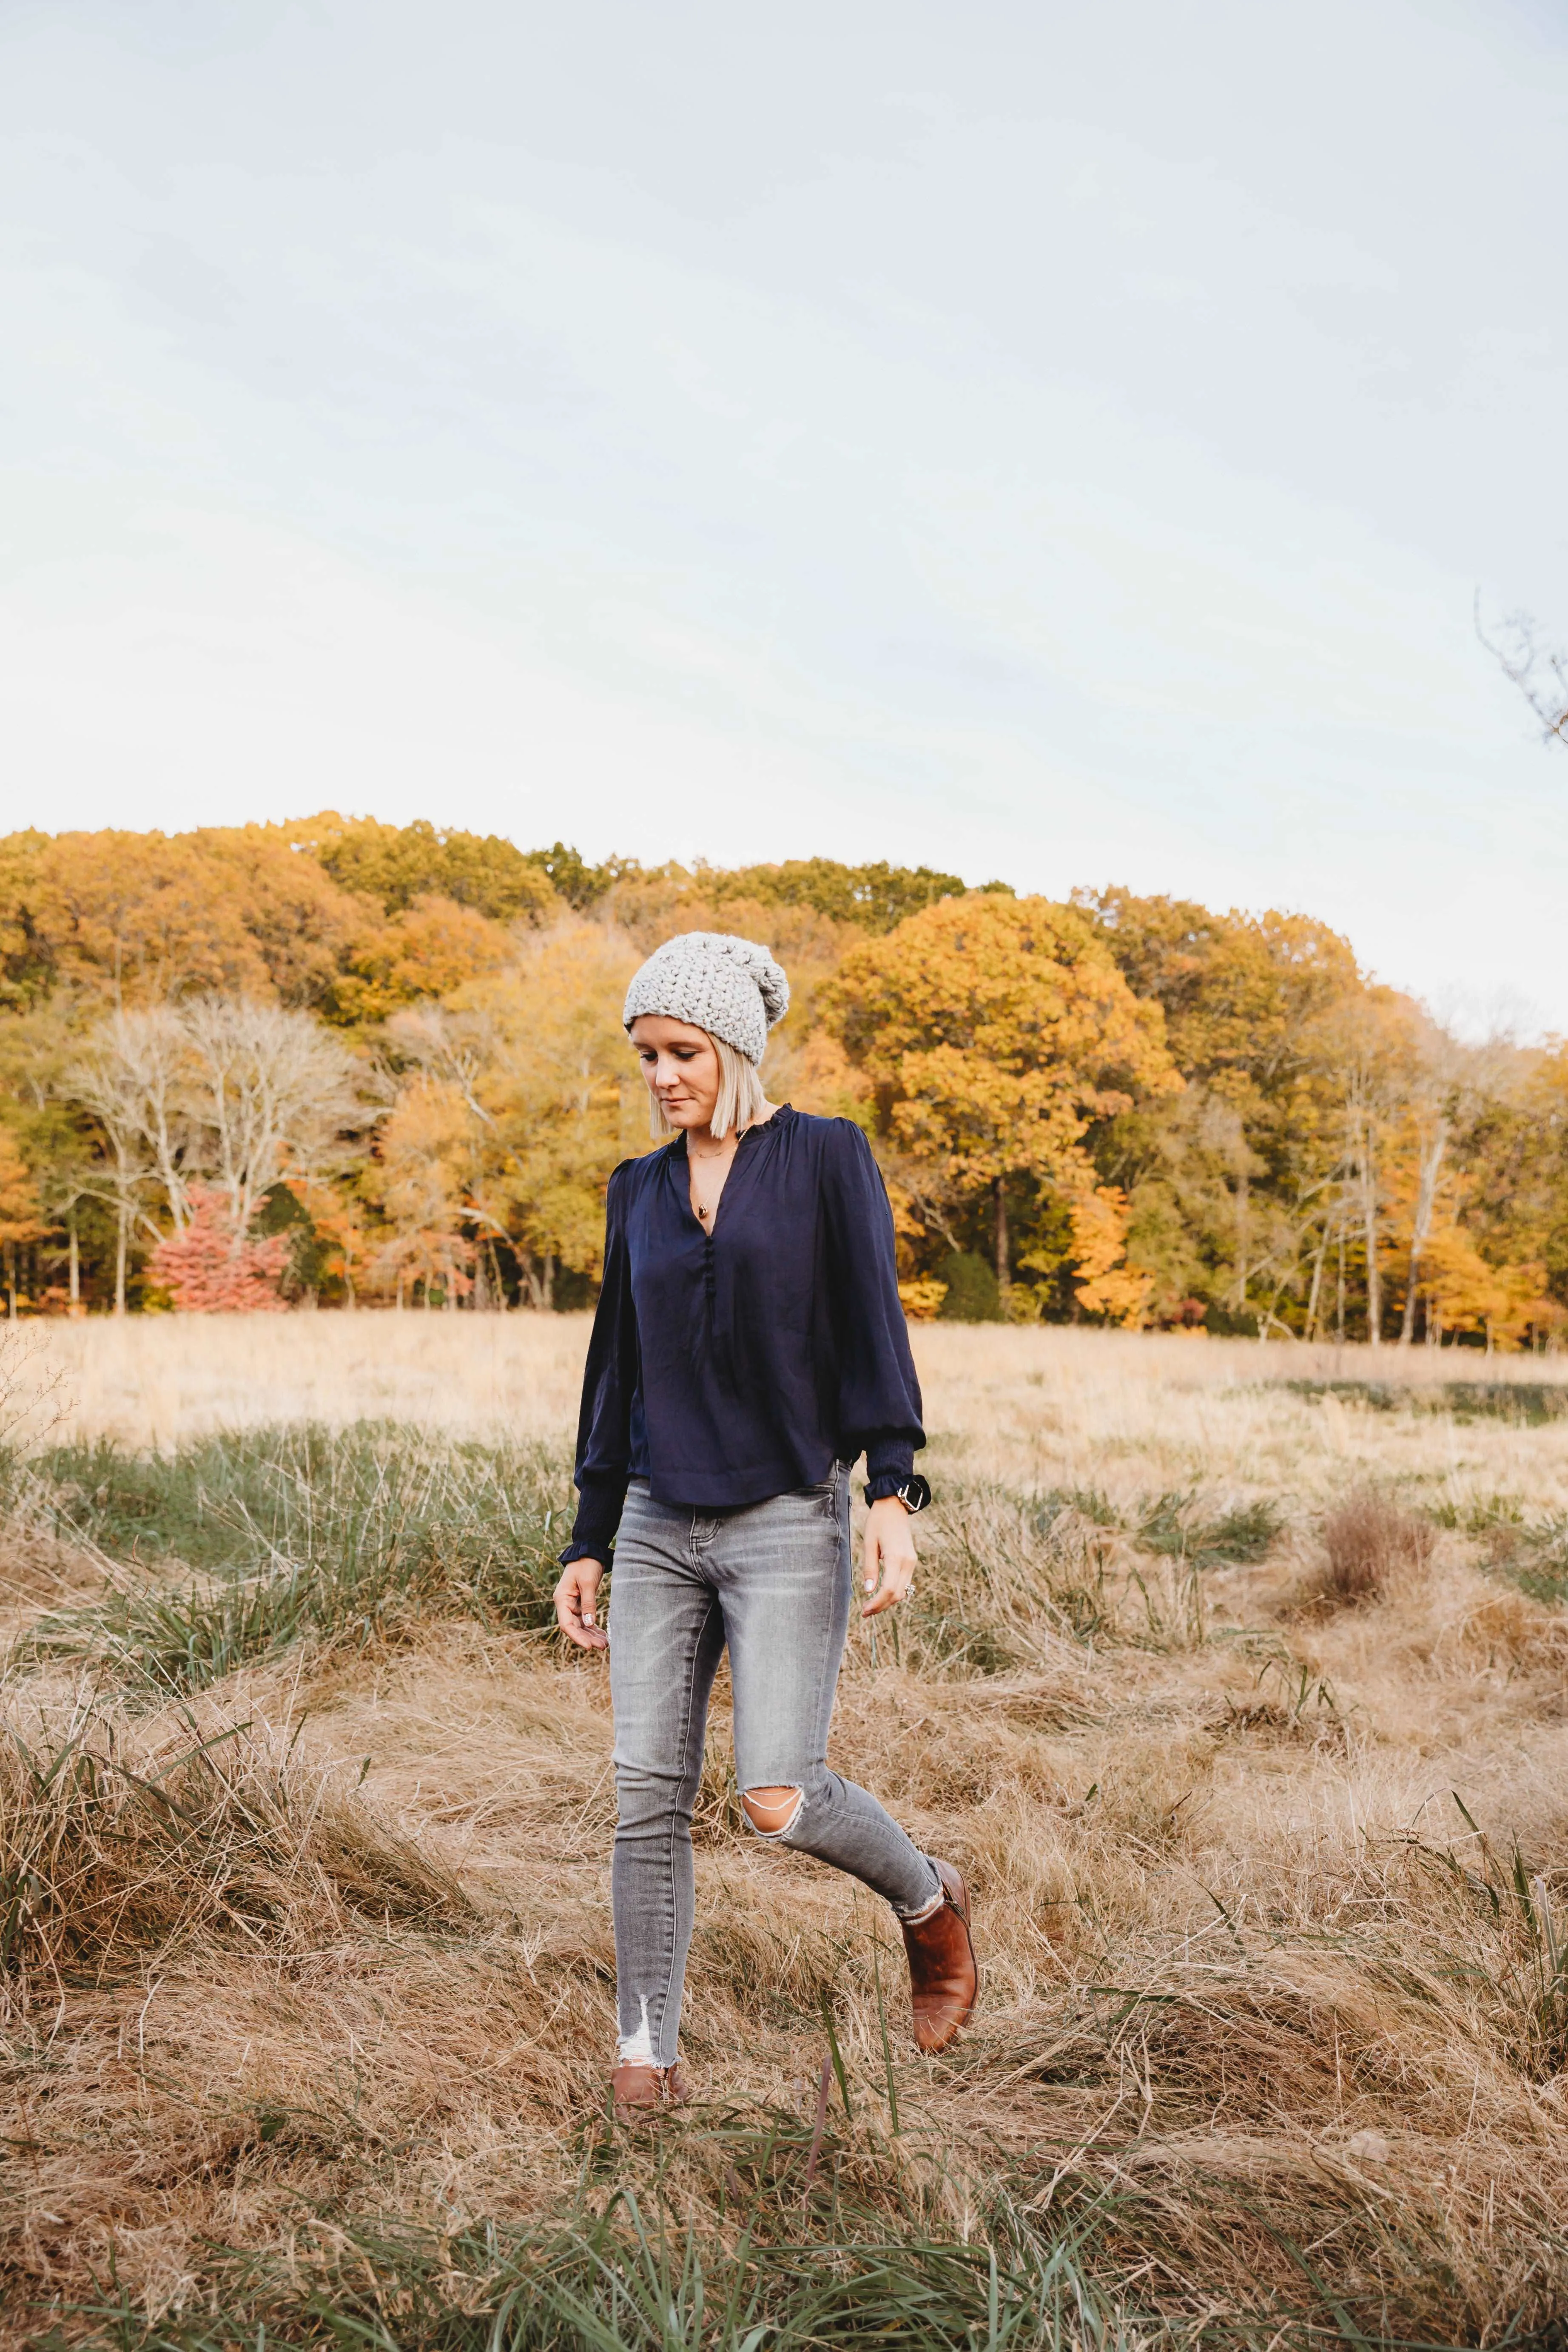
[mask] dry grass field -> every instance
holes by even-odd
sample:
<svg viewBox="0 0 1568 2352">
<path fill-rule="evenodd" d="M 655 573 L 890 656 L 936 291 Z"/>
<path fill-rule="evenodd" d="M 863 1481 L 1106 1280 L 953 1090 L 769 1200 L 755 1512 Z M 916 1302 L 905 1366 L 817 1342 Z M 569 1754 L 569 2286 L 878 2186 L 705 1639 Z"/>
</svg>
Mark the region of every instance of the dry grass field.
<svg viewBox="0 0 1568 2352">
<path fill-rule="evenodd" d="M 743 1834 L 717 1706 L 700 1831 L 700 1906 L 685 2039 L 698 2104 L 650 2137 L 610 2122 L 609 1727 L 605 1675 L 543 1632 L 585 1323 L 573 1318 L 364 1315 L 53 1327 L 12 1362 L 4 1563 L 5 1737 L 0 1757 L 0 2260 L 5 2345 L 742 2347 L 867 2342 L 911 2347 L 1563 2343 L 1568 2294 L 1568 1393 L 1552 1365 L 1002 1328 L 920 1330 L 937 1496 L 910 1612 L 852 1641 L 835 1757 L 972 1875 L 985 1987 L 976 2027 L 941 2060 L 913 2053 L 890 1920 L 844 1880 Z"/>
</svg>

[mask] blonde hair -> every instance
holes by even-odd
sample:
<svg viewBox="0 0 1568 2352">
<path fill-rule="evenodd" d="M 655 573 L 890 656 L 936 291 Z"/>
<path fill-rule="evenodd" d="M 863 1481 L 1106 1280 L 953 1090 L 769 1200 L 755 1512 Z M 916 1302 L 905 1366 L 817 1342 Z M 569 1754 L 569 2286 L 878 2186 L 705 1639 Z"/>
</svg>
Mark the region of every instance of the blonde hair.
<svg viewBox="0 0 1568 2352">
<path fill-rule="evenodd" d="M 766 1107 L 766 1095 L 758 1066 L 726 1041 L 703 1031 L 718 1059 L 720 1076 L 718 1091 L 710 1124 L 711 1132 L 721 1139 L 733 1129 L 738 1135 L 758 1120 Z M 650 1133 L 655 1140 L 663 1140 L 679 1131 L 666 1118 L 657 1095 L 650 1091 Z"/>
</svg>

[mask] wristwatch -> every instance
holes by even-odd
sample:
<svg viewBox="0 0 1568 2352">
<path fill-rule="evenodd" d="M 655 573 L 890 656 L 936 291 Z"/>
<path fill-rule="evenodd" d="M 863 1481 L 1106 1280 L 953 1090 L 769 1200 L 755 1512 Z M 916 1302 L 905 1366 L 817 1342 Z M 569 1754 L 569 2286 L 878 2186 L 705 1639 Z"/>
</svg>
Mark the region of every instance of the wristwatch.
<svg viewBox="0 0 1568 2352">
<path fill-rule="evenodd" d="M 917 1513 L 929 1506 L 931 1499 L 931 1488 L 926 1479 L 919 1474 L 912 1474 L 908 1481 L 894 1487 L 890 1492 L 904 1504 L 908 1513 Z"/>
</svg>

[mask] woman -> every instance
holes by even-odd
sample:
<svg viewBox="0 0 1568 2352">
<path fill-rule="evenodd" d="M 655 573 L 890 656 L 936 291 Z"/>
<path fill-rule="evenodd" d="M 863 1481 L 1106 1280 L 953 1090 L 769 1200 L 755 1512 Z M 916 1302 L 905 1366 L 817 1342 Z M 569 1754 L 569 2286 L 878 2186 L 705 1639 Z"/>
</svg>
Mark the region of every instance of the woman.
<svg viewBox="0 0 1568 2352">
<path fill-rule="evenodd" d="M 689 1819 L 700 1776 L 708 1703 L 721 1652 L 730 1650 L 736 1770 L 745 1815 L 756 1834 L 844 1869 L 887 1898 L 900 1920 L 910 1968 L 915 2038 L 923 2052 L 944 2048 L 969 2016 L 977 1993 L 966 1888 L 956 1868 L 923 1855 L 874 1798 L 826 1768 L 826 1745 L 852 1593 L 849 1469 L 866 1453 L 868 1512 L 863 1555 L 868 1618 L 897 1605 L 909 1592 L 916 1559 L 909 1518 L 930 1496 L 911 1461 L 922 1437 L 920 1394 L 897 1291 L 893 1224 L 879 1175 L 859 1129 L 768 1103 L 758 1072 L 769 1029 L 788 1005 L 786 977 L 764 948 L 731 935 L 691 932 L 667 941 L 633 977 L 623 1016 L 650 1090 L 652 1128 L 670 1147 L 617 1167 L 608 1190 L 604 1281 L 587 1359 L 576 1463 L 580 1506 L 554 1599 L 560 1627 L 579 1648 L 609 1648 L 618 1811 L 612 1879 L 617 1963 L 619 2043 L 613 2097 L 624 2117 L 680 2101 L 677 2033 L 695 1901 Z M 611 1635 L 597 1623 L 596 1597 L 614 1545 Z"/>
</svg>

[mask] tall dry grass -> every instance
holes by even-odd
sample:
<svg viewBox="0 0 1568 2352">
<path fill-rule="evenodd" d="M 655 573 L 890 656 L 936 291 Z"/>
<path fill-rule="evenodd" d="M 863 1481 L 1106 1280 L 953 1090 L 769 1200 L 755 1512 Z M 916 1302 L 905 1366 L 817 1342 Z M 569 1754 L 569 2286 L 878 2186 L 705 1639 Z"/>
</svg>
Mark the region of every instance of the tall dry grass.
<svg viewBox="0 0 1568 2352">
<path fill-rule="evenodd" d="M 1447 1390 L 1457 1367 L 1048 1331 L 922 1330 L 937 1492 L 913 1612 L 855 1638 L 836 1725 L 836 1759 L 973 1877 L 986 1983 L 975 2029 L 940 2061 L 913 2055 L 888 1919 L 849 1883 L 740 1834 L 721 1704 L 704 1783 L 687 2048 L 699 2104 L 650 2144 L 610 2122 L 609 1726 L 604 1675 L 538 1631 L 584 1328 L 564 1319 L 388 1317 L 72 1329 L 56 1340 L 71 1412 L 9 1475 L 0 1871 L 5 2343 L 59 2336 L 120 2344 L 658 2345 L 1394 2342 L 1521 2341 L 1568 2309 L 1568 1421 L 1537 1365 Z"/>
</svg>

